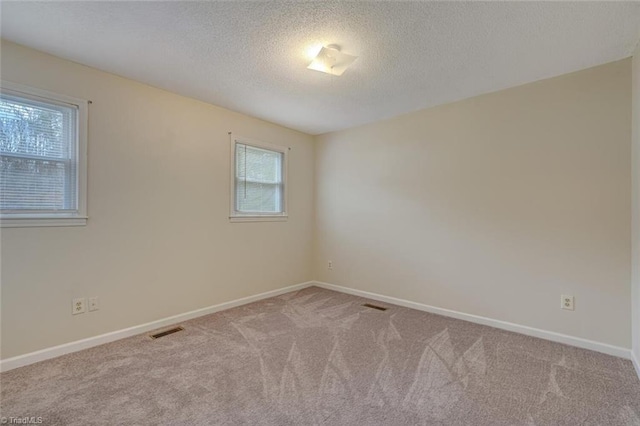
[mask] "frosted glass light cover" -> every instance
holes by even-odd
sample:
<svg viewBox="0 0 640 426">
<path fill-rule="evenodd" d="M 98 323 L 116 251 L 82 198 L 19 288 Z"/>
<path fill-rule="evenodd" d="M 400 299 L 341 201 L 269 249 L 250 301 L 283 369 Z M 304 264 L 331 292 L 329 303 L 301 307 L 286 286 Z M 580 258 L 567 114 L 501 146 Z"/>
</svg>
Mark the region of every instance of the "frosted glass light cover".
<svg viewBox="0 0 640 426">
<path fill-rule="evenodd" d="M 328 47 L 322 47 L 319 53 L 309 65 L 307 68 L 337 76 L 342 75 L 347 68 L 357 59 L 357 56 L 350 55 Z"/>
</svg>

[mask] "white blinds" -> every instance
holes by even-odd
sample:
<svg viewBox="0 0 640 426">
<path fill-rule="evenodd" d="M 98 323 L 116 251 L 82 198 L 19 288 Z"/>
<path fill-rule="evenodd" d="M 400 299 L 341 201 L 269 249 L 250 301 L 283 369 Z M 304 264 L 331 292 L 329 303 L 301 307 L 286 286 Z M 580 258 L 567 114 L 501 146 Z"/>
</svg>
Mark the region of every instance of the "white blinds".
<svg viewBox="0 0 640 426">
<path fill-rule="evenodd" d="M 47 212 L 74 212 L 78 210 L 77 190 L 77 107 L 52 101 L 46 102 L 3 92 L 0 97 L 0 208 L 3 213 L 24 212 L 42 213 Z"/>
<path fill-rule="evenodd" d="M 235 143 L 235 210 L 240 213 L 265 214 L 283 213 L 284 211 L 283 153 L 255 147 L 240 143 Z"/>
</svg>

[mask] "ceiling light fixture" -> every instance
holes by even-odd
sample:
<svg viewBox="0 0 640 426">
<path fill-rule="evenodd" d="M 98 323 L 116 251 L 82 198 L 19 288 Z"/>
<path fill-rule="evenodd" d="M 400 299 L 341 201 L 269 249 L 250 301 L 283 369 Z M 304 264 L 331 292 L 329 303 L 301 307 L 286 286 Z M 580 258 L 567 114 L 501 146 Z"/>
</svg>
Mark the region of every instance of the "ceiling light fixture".
<svg viewBox="0 0 640 426">
<path fill-rule="evenodd" d="M 332 44 L 325 47 L 322 47 L 320 51 L 307 68 L 337 76 L 342 75 L 347 68 L 357 59 L 357 56 L 342 53 L 340 47 L 334 44 Z"/>
</svg>

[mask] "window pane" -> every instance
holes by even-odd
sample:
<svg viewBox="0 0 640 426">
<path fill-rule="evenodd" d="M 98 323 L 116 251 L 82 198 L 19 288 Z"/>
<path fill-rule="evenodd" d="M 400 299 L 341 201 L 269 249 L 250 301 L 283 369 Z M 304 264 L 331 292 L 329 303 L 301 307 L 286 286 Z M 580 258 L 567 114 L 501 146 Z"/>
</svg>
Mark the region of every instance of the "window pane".
<svg viewBox="0 0 640 426">
<path fill-rule="evenodd" d="M 260 182 L 277 183 L 281 183 L 282 160 L 283 154 L 279 152 L 271 151 L 240 144 L 236 144 L 236 169 L 238 178 L 245 178 L 249 181 Z"/>
<path fill-rule="evenodd" d="M 283 153 L 237 143 L 235 147 L 236 170 L 235 189 L 235 210 L 244 213 L 280 213 L 284 212 Z"/>
<path fill-rule="evenodd" d="M 44 161 L 3 156 L 0 160 L 0 204 L 3 210 L 54 210 L 67 209 L 68 205 L 65 201 L 65 186 L 67 169 L 63 162 Z"/>
<path fill-rule="evenodd" d="M 71 107 L 40 102 L 27 99 L 21 99 L 14 96 L 3 94 L 0 100 L 0 153 L 6 153 L 23 154 L 68 159 L 73 157 L 74 146 L 70 143 L 70 139 L 74 137 L 74 116 L 75 109 Z"/>
<path fill-rule="evenodd" d="M 77 125 L 77 108 L 66 104 L 60 104 L 55 101 L 47 102 L 3 92 L 0 99 L 0 208 L 3 212 L 38 211 L 77 211 L 77 155 L 76 151 Z"/>
<path fill-rule="evenodd" d="M 236 210 L 241 212 L 262 213 L 277 213 L 282 212 L 282 185 L 276 184 L 271 184 L 237 181 L 236 186 Z"/>
</svg>

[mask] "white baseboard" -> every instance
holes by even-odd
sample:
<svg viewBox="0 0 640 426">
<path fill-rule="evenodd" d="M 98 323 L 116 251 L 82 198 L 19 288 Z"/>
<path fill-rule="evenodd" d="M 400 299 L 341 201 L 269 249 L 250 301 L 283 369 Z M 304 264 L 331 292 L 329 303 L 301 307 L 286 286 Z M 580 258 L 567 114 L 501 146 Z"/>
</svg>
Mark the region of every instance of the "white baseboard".
<svg viewBox="0 0 640 426">
<path fill-rule="evenodd" d="M 161 328 L 202 316 L 225 310 L 311 286 L 315 282 L 306 282 L 227 302 L 203 308 L 136 326 L 68 343 L 6 359 L 0 361 L 0 371 L 2 372 L 82 350 Z"/>
<path fill-rule="evenodd" d="M 631 351 L 631 360 L 634 366 L 639 379 L 640 379 L 640 359 L 639 359 L 634 351 Z"/>
<path fill-rule="evenodd" d="M 418 310 L 489 326 L 526 335 L 595 351 L 627 359 L 632 359 L 632 353 L 630 349 L 554 332 L 503 321 L 441 308 L 397 298 L 327 283 L 315 281 L 313 285 L 323 288 L 393 304 Z M 638 363 L 635 361 L 636 369 L 638 369 Z"/>
<path fill-rule="evenodd" d="M 640 362 L 633 352 L 629 349 L 567 335 L 493 319 L 455 311 L 392 297 L 318 281 L 311 281 L 219 304 L 120 330 L 72 342 L 6 359 L 0 361 L 0 371 L 6 371 L 38 362 L 57 357 L 161 328 L 202 316 L 221 311 L 315 285 L 319 287 L 401 306 L 493 327 L 599 352 L 631 360 L 640 378 Z"/>
</svg>

